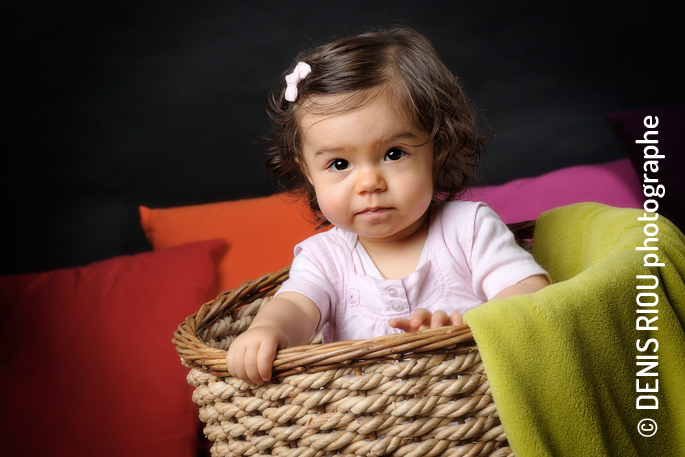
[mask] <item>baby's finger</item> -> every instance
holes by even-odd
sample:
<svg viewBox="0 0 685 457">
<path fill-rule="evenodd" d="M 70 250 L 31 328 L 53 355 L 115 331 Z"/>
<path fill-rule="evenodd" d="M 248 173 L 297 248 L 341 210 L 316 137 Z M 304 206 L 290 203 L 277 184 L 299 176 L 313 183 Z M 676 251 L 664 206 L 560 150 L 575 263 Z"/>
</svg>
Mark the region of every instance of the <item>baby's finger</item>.
<svg viewBox="0 0 685 457">
<path fill-rule="evenodd" d="M 431 318 L 430 328 L 438 328 L 443 326 L 450 321 L 449 320 L 446 312 L 442 310 L 437 310 L 439 311 L 434 312 Z"/>
<path fill-rule="evenodd" d="M 244 365 L 245 375 L 242 379 L 258 385 L 264 383 L 259 373 L 258 366 L 258 358 L 259 346 L 257 345 L 247 346 L 245 353 L 243 367 Z"/>
<path fill-rule="evenodd" d="M 261 345 L 258 355 L 257 362 L 257 366 L 258 372 L 260 377 L 263 382 L 267 382 L 271 379 L 272 375 L 272 368 L 273 362 L 276 356 L 278 345 L 274 345 L 266 343 Z"/>
<path fill-rule="evenodd" d="M 231 350 L 226 357 L 231 359 L 229 372 L 233 377 L 245 380 L 247 379 L 245 372 L 244 365 L 245 347 L 238 347 L 238 348 Z"/>
<path fill-rule="evenodd" d="M 227 352 L 226 358 L 227 370 L 229 372 L 230 376 L 235 377 L 236 375 L 233 365 L 233 358 L 234 354 L 233 353 L 234 351 L 230 346 Z"/>
<path fill-rule="evenodd" d="M 462 313 L 456 311 L 451 314 L 450 321 L 451 319 L 451 325 L 456 326 L 463 324 L 463 317 Z"/>
<path fill-rule="evenodd" d="M 410 324 L 410 331 L 422 330 L 423 329 L 428 328 L 427 326 L 431 319 L 431 313 L 427 309 L 419 308 L 413 312 L 412 317 Z"/>
<path fill-rule="evenodd" d="M 406 318 L 393 318 L 389 320 L 389 324 L 391 327 L 399 329 L 407 333 L 410 329 L 410 319 Z"/>
</svg>

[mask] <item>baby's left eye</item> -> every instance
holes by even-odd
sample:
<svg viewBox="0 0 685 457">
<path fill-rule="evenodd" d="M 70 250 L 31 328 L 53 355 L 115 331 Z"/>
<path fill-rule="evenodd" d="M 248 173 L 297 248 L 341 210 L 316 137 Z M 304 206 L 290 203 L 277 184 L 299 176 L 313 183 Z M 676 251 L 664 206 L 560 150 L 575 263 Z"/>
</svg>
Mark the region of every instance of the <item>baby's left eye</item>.
<svg viewBox="0 0 685 457">
<path fill-rule="evenodd" d="M 390 149 L 386 154 L 386 160 L 395 161 L 400 159 L 406 156 L 406 152 L 400 149 Z"/>
</svg>

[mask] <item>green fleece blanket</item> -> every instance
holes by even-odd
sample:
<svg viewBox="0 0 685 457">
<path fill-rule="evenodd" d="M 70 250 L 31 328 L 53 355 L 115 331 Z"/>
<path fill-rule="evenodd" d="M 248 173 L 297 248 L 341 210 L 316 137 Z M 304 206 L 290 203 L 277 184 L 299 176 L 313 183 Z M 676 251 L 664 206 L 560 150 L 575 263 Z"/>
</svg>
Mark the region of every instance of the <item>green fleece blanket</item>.
<svg viewBox="0 0 685 457">
<path fill-rule="evenodd" d="M 533 294 L 492 301 L 465 314 L 465 320 L 471 327 L 480 350 L 496 404 L 513 452 L 517 457 L 602 456 L 685 456 L 685 236 L 667 220 L 639 221 L 646 213 L 640 210 L 614 208 L 594 203 L 581 203 L 551 210 L 540 216 L 535 232 L 534 253 L 536 259 L 551 275 L 552 285 Z M 646 238 L 658 238 L 646 244 L 659 250 L 636 250 L 644 246 Z M 664 266 L 643 266 L 647 254 L 647 263 L 658 263 Z M 650 436 L 655 423 L 656 433 Z"/>
</svg>

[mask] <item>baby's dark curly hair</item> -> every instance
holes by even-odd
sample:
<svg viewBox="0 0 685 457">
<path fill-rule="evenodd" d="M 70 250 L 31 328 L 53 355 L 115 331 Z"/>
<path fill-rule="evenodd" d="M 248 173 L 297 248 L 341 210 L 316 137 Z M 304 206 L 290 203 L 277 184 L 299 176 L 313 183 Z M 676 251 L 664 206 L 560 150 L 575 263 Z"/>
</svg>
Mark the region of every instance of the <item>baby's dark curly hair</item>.
<svg viewBox="0 0 685 457">
<path fill-rule="evenodd" d="M 405 112 L 417 127 L 426 132 L 434 144 L 433 171 L 434 188 L 433 205 L 456 198 L 466 190 L 476 175 L 487 138 L 479 137 L 478 124 L 479 112 L 466 96 L 458 80 L 440 59 L 430 42 L 422 35 L 410 28 L 402 26 L 391 26 L 383 29 L 341 39 L 300 53 L 268 97 L 267 111 L 272 123 L 269 138 L 273 144 L 268 151 L 267 168 L 278 177 L 285 190 L 308 199 L 313 214 L 322 226 L 328 225 L 318 206 L 314 189 L 307 179 L 303 169 L 302 138 L 299 122 L 304 113 L 319 115 L 335 115 L 360 107 L 380 96 L 390 96 Z M 298 94 L 295 102 L 285 101 L 285 76 L 301 61 L 310 65 L 311 73 L 297 85 Z M 338 95 L 336 103 L 316 103 L 322 96 Z"/>
</svg>

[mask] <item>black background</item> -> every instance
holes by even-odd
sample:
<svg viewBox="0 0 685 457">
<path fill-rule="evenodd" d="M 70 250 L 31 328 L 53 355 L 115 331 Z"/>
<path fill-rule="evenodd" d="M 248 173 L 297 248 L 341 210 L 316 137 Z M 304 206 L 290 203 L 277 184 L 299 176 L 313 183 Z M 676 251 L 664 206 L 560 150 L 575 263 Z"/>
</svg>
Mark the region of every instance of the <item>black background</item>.
<svg viewBox="0 0 685 457">
<path fill-rule="evenodd" d="M 496 184 L 576 164 L 599 163 L 624 157 L 626 152 L 605 118 L 606 112 L 655 107 L 682 101 L 682 34 L 674 2 L 612 2 L 448 1 L 245 2 L 225 1 L 184 2 L 143 0 L 135 2 L 5 2 L 3 17 L 4 74 L 3 99 L 4 160 L 0 169 L 3 239 L 1 273 L 15 273 L 81 265 L 118 255 L 151 249 L 139 225 L 138 206 L 167 207 L 268 195 L 275 187 L 263 168 L 264 105 L 267 91 L 300 50 L 375 26 L 403 22 L 425 34 L 462 80 L 468 93 L 486 112 L 497 137 L 490 144 L 482 172 L 488 184 Z"/>
</svg>

